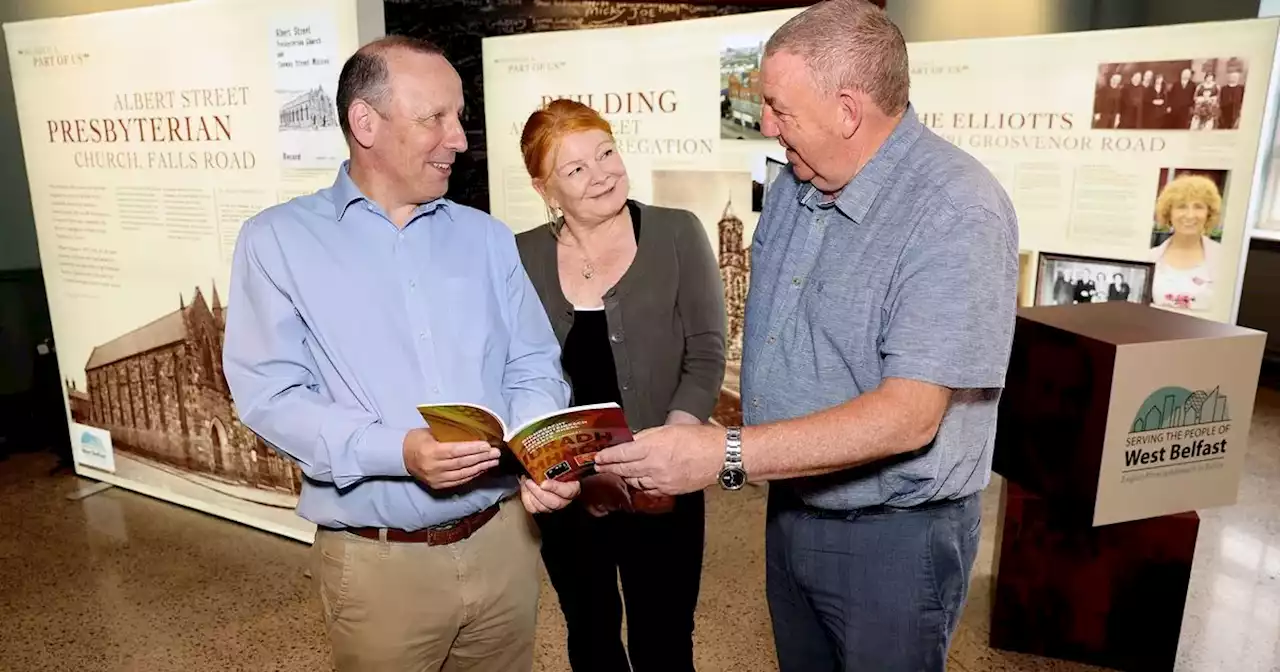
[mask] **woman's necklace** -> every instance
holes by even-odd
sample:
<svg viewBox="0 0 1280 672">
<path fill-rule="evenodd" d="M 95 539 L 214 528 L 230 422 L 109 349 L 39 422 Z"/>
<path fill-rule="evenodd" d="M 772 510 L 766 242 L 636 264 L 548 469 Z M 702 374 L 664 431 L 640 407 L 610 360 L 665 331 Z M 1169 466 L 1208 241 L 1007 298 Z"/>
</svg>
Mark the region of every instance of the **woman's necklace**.
<svg viewBox="0 0 1280 672">
<path fill-rule="evenodd" d="M 595 268 L 591 260 L 587 255 L 585 246 L 577 234 L 570 229 L 570 232 L 578 248 L 579 255 L 582 257 L 582 267 L 580 271 L 582 276 L 588 280 L 594 277 L 595 273 Z"/>
<path fill-rule="evenodd" d="M 569 230 L 576 244 L 583 263 L 580 273 L 584 278 L 589 280 L 594 277 L 596 270 L 590 258 L 587 253 L 586 248 L 582 241 L 574 231 L 570 228 Z M 608 223 L 618 220 L 615 219 Z"/>
</svg>

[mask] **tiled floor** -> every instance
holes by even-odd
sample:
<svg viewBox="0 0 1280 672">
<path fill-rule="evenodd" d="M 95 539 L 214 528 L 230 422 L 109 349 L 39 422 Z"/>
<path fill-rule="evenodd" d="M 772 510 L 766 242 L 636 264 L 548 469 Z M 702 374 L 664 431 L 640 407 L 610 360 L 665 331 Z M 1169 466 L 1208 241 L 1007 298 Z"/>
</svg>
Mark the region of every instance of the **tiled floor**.
<svg viewBox="0 0 1280 672">
<path fill-rule="evenodd" d="M 0 670 L 11 671 L 280 671 L 328 669 L 327 647 L 309 596 L 304 545 L 115 488 L 76 502 L 64 497 L 86 483 L 74 477 L 46 478 L 52 459 L 25 454 L 0 463 L 0 517 L 5 523 L 0 539 Z M 1280 672 L 1280 394 L 1260 389 L 1250 449 L 1238 506 L 1204 512 L 1179 656 L 1179 671 Z M 712 492 L 708 507 L 708 548 L 696 638 L 700 671 L 776 671 L 763 592 L 762 535 L 763 493 L 756 491 L 736 497 Z M 1014 670 L 1086 670 L 1083 666 L 991 650 L 986 644 L 995 514 L 1001 486 L 998 478 L 986 492 L 984 534 L 969 603 L 952 652 L 952 669 L 970 672 Z M 553 594 L 544 588 L 538 670 L 566 671 L 562 627 Z"/>
</svg>

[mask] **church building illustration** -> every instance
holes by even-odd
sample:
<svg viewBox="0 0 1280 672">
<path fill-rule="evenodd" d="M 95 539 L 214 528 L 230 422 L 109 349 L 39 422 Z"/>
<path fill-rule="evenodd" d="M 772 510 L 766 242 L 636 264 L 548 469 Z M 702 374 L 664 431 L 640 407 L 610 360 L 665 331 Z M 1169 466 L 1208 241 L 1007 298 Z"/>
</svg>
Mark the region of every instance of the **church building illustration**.
<svg viewBox="0 0 1280 672">
<path fill-rule="evenodd" d="M 279 111 L 279 130 L 314 129 L 322 129 L 338 126 L 336 107 L 333 99 L 320 85 L 298 95 L 283 105 Z"/>
</svg>

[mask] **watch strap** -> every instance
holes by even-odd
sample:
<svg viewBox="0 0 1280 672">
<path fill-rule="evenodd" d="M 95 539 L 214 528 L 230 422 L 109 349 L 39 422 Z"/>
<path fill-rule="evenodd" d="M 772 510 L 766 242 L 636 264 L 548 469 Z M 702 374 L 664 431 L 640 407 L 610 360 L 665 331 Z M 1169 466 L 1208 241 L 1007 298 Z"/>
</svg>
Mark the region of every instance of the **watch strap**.
<svg viewBox="0 0 1280 672">
<path fill-rule="evenodd" d="M 726 428 L 725 451 L 726 449 L 725 466 L 734 466 L 741 467 L 742 461 L 741 427 L 733 426 Z"/>
</svg>

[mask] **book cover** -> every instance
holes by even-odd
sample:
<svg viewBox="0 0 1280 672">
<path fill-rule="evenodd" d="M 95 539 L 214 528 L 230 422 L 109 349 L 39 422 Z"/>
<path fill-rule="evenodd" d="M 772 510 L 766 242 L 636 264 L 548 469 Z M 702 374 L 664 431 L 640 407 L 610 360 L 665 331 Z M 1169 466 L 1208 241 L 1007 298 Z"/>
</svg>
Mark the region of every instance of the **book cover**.
<svg viewBox="0 0 1280 672">
<path fill-rule="evenodd" d="M 419 405 L 418 409 L 436 439 L 442 442 L 482 440 L 502 449 L 503 455 L 499 469 L 508 470 L 516 469 L 539 483 L 549 479 L 573 481 L 594 473 L 594 456 L 600 449 L 632 441 L 633 437 L 621 407 L 616 403 L 576 406 L 537 417 L 514 429 L 508 429 L 498 414 L 480 405 L 465 403 Z"/>
</svg>

